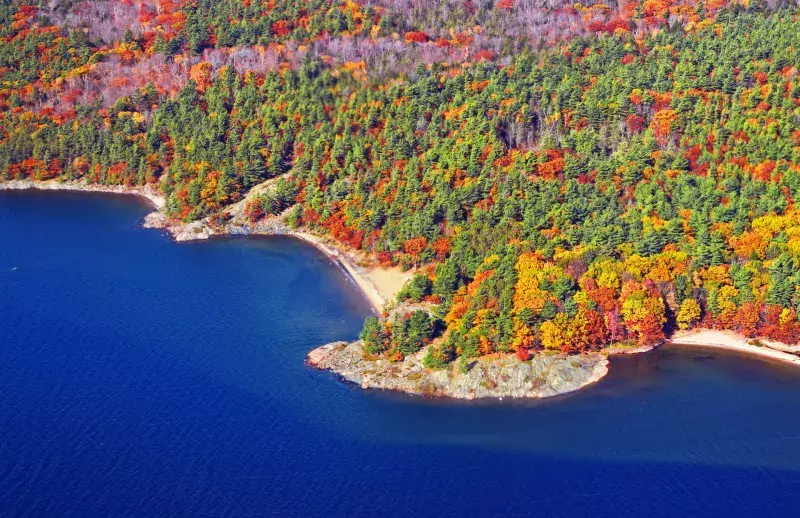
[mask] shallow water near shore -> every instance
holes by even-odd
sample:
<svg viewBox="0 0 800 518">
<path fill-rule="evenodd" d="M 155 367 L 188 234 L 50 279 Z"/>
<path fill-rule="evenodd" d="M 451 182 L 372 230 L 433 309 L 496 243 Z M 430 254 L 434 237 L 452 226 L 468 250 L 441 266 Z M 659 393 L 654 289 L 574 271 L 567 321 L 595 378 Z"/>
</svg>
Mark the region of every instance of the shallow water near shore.
<svg viewBox="0 0 800 518">
<path fill-rule="evenodd" d="M 371 307 L 346 274 L 315 248 L 292 238 L 228 238 L 176 245 L 164 233 L 139 227 L 150 207 L 133 197 L 76 193 L 0 192 L 0 514 L 7 516 L 78 516 L 443 515 L 530 514 L 553 515 L 710 515 L 795 514 L 800 504 L 800 369 L 716 350 L 666 346 L 646 354 L 613 358 L 608 377 L 577 393 L 545 400 L 461 402 L 365 391 L 304 365 L 305 353 L 324 342 L 354 338 Z"/>
</svg>

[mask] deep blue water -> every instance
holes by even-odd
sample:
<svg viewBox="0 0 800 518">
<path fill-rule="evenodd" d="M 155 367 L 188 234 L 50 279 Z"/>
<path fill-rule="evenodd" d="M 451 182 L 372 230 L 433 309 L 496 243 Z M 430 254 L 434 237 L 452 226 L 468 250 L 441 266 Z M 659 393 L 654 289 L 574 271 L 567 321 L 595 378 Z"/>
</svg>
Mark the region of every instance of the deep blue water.
<svg viewBox="0 0 800 518">
<path fill-rule="evenodd" d="M 556 516 L 615 515 L 797 515 L 800 502 L 800 370 L 724 353 L 666 347 L 648 354 L 613 360 L 611 373 L 597 385 L 568 396 L 543 401 L 458 403 L 363 391 L 302 364 L 308 350 L 329 340 L 354 338 L 370 307 L 346 276 L 315 249 L 289 238 L 239 238 L 178 245 L 161 233 L 138 226 L 148 208 L 134 198 L 65 193 L 0 193 L 0 516 L 202 516 L 543 515 Z"/>
</svg>

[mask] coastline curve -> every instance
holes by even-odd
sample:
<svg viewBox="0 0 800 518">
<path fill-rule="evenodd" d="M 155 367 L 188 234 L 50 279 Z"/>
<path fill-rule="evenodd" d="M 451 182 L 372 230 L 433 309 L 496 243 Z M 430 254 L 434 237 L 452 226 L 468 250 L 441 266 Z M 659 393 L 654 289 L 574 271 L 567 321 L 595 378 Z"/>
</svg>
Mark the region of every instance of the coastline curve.
<svg viewBox="0 0 800 518">
<path fill-rule="evenodd" d="M 304 241 L 322 252 L 348 275 L 369 302 L 375 314 L 381 314 L 411 274 L 393 270 L 359 266 L 357 257 L 331 243 L 327 243 L 320 238 L 309 232 L 289 228 L 279 217 L 272 217 L 252 225 L 238 219 L 220 226 L 212 226 L 208 218 L 188 223 L 170 220 L 164 212 L 167 203 L 165 196 L 152 187 L 126 186 L 109 186 L 90 184 L 83 182 L 38 181 L 30 180 L 12 180 L 0 183 L 0 190 L 28 190 L 88 192 L 137 196 L 147 200 L 155 210 L 144 218 L 142 223 L 145 228 L 154 228 L 166 230 L 176 242 L 205 240 L 215 236 L 259 235 L 264 236 L 287 236 Z M 376 273 L 382 274 L 378 280 Z"/>
</svg>

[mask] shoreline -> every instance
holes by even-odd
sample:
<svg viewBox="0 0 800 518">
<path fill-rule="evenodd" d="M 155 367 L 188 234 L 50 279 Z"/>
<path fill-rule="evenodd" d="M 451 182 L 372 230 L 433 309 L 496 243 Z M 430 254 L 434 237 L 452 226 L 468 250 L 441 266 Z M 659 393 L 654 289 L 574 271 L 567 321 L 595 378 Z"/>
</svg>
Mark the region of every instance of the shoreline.
<svg viewBox="0 0 800 518">
<path fill-rule="evenodd" d="M 781 344 L 761 339 L 762 347 L 751 345 L 747 338 L 734 332 L 701 328 L 676 333 L 664 342 L 650 346 L 623 348 L 612 346 L 593 355 L 554 356 L 536 355 L 535 360 L 527 364 L 508 357 L 476 360 L 468 374 L 457 373 L 453 368 L 434 372 L 422 366 L 422 353 L 412 356 L 396 365 L 381 358 L 375 361 L 364 360 L 359 342 L 336 342 L 319 347 L 308 353 L 307 363 L 316 368 L 333 372 L 341 379 L 358 385 L 363 389 L 381 389 L 416 395 L 461 399 L 544 398 L 569 393 L 596 383 L 608 373 L 610 356 L 643 353 L 665 344 L 723 349 L 800 366 L 800 346 Z M 289 228 L 278 215 L 250 224 L 242 214 L 249 195 L 230 207 L 231 220 L 221 226 L 212 226 L 207 218 L 188 223 L 171 221 L 164 212 L 166 198 L 151 186 L 106 186 L 74 182 L 15 180 L 0 183 L 0 190 L 53 190 L 132 195 L 146 199 L 156 209 L 144 218 L 143 227 L 166 230 L 176 242 L 205 240 L 215 236 L 259 235 L 266 236 L 286 236 L 301 240 L 316 248 L 343 270 L 356 285 L 378 315 L 387 310 L 398 290 L 411 276 L 412 272 L 360 265 L 368 258 L 340 248 L 321 237 L 308 232 Z M 270 186 L 270 180 L 248 193 L 263 191 Z M 383 275 L 382 284 L 375 274 Z"/>
<path fill-rule="evenodd" d="M 59 191 L 90 192 L 110 194 L 132 195 L 142 197 L 149 201 L 156 211 L 161 212 L 166 205 L 166 198 L 152 187 L 114 185 L 108 186 L 104 185 L 90 184 L 78 181 L 72 182 L 63 182 L 55 180 L 44 181 L 26 180 L 11 180 L 9 181 L 0 181 L 0 191 L 23 190 Z"/>
<path fill-rule="evenodd" d="M 732 331 L 716 330 L 703 328 L 686 331 L 678 332 L 665 343 L 682 346 L 704 347 L 714 349 L 720 349 L 739 352 L 747 355 L 774 360 L 800 367 L 800 356 L 776 349 L 770 346 L 773 342 L 763 339 L 757 339 L 765 345 L 761 347 L 749 344 L 746 337 Z M 775 347 L 786 347 L 786 344 L 775 344 Z"/>
<path fill-rule="evenodd" d="M 460 371 L 455 363 L 442 370 L 430 370 L 423 365 L 424 349 L 395 363 L 383 357 L 372 359 L 365 357 L 362 341 L 352 342 L 337 341 L 321 346 L 307 353 L 306 363 L 313 368 L 329 371 L 346 383 L 354 384 L 364 390 L 383 390 L 414 396 L 463 400 L 500 400 L 504 398 L 527 399 L 541 399 L 569 394 L 599 382 L 609 371 L 609 359 L 599 352 L 576 355 L 552 354 L 540 354 L 524 362 L 511 355 L 497 356 L 473 359 L 465 373 Z"/>
<path fill-rule="evenodd" d="M 170 221 L 164 212 L 166 198 L 152 187 L 128 186 L 109 186 L 90 184 L 78 181 L 74 182 L 21 180 L 0 181 L 0 191 L 9 190 L 30 190 L 88 192 L 137 196 L 145 199 L 156 209 L 144 218 L 142 223 L 145 228 L 154 228 L 164 230 L 170 234 L 174 241 L 179 242 L 206 240 L 214 236 L 258 235 L 267 236 L 289 236 L 303 241 L 319 250 L 344 271 L 363 294 L 376 314 L 380 315 L 387 304 L 391 302 L 401 286 L 411 276 L 395 270 L 361 267 L 350 253 L 324 241 L 320 237 L 305 231 L 290 229 L 276 217 L 262 220 L 253 225 L 236 219 L 218 228 L 212 227 L 206 218 L 188 223 Z M 232 211 L 240 213 L 249 196 L 245 197 L 231 207 Z M 381 282 L 375 278 L 375 273 L 382 270 L 389 282 Z"/>
<path fill-rule="evenodd" d="M 613 345 L 597 352 L 567 356 L 560 354 L 537 354 L 528 362 L 522 362 L 510 355 L 474 359 L 468 373 L 457 372 L 455 364 L 438 371 L 425 368 L 422 362 L 425 349 L 394 364 L 384 357 L 368 358 L 365 354 L 361 342 L 335 342 L 318 347 L 307 354 L 306 363 L 315 368 L 332 372 L 342 381 L 354 384 L 365 390 L 378 389 L 428 397 L 470 400 L 479 399 L 501 399 L 505 397 L 539 399 L 571 393 L 597 383 L 608 374 L 612 357 L 646 353 L 666 344 L 721 349 L 769 360 L 800 366 L 800 356 L 779 349 L 800 350 L 800 346 L 791 346 L 761 339 L 762 347 L 750 345 L 748 338 L 731 331 L 721 331 L 702 328 L 676 333 L 670 338 L 652 345 L 628 347 Z"/>
<path fill-rule="evenodd" d="M 321 239 L 309 233 L 298 231 L 289 231 L 286 235 L 299 239 L 313 246 L 321 251 L 343 269 L 367 298 L 375 312 L 380 315 L 389 301 L 382 296 L 379 289 L 375 284 L 373 280 L 359 271 L 359 267 L 345 255 L 345 252 L 337 250 L 322 242 Z"/>
</svg>

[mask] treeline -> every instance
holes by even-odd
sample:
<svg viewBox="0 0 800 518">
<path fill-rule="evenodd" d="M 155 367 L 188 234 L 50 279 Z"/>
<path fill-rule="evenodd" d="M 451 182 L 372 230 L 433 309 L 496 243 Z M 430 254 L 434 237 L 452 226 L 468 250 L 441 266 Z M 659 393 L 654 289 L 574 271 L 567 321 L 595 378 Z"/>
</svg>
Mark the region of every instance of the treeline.
<svg viewBox="0 0 800 518">
<path fill-rule="evenodd" d="M 40 64 L 35 73 L 0 69 L 6 88 L 0 91 L 0 173 L 3 178 L 79 179 L 108 184 L 155 184 L 167 195 L 169 215 L 186 221 L 208 216 L 224 219 L 226 206 L 243 198 L 254 185 L 281 176 L 274 188 L 247 203 L 250 220 L 284 213 L 290 223 L 325 233 L 345 246 L 372 254 L 380 263 L 417 269 L 399 297 L 425 308 L 366 323 L 362 335 L 369 352 L 398 359 L 429 344 L 426 365 L 440 368 L 457 358 L 512 351 L 524 359 L 539 349 L 583 351 L 622 341 L 652 343 L 678 327 L 712 326 L 794 343 L 799 340 L 800 212 L 796 207 L 800 186 L 800 79 L 800 25 L 798 9 L 753 3 L 728 6 L 651 0 L 586 10 L 584 24 L 602 18 L 603 26 L 544 49 L 521 43 L 519 54 L 453 63 L 434 62 L 383 81 L 366 80 L 366 65 L 353 62 L 338 64 L 312 52 L 259 73 L 182 54 L 188 78 L 172 93 L 152 84 L 129 86 L 131 93 L 109 102 L 105 97 L 57 107 L 31 85 L 73 81 L 63 70 L 90 65 L 98 42 L 74 43 L 56 31 L 21 55 L 16 50 L 36 29 L 36 11 L 7 9 L 0 63 L 24 63 L 64 45 L 63 59 Z M 197 2 L 208 13 L 238 13 L 238 2 Z M 112 48 L 129 50 L 132 63 L 148 44 L 133 36 Z M 359 3 L 358 10 L 389 17 L 391 1 Z M 514 10 L 518 3 L 500 7 L 477 2 L 488 9 Z"/>
</svg>

